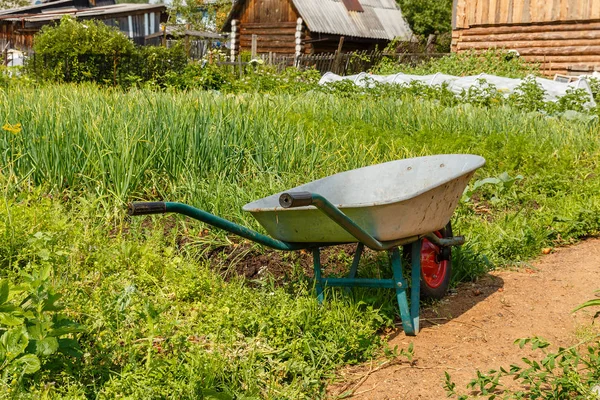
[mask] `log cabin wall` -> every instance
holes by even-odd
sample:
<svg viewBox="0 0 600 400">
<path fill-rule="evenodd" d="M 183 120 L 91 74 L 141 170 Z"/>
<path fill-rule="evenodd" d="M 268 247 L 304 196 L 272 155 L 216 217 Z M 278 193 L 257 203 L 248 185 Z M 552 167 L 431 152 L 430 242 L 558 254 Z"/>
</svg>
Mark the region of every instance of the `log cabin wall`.
<svg viewBox="0 0 600 400">
<path fill-rule="evenodd" d="M 309 33 L 307 46 L 313 46 L 305 53 L 332 53 L 336 51 L 338 47 L 341 35 L 320 34 L 312 32 L 314 33 Z M 389 42 L 388 40 L 379 39 L 368 39 L 360 38 L 344 37 L 342 52 L 361 51 L 372 51 L 376 49 L 383 50 Z"/>
<path fill-rule="evenodd" d="M 297 20 L 299 16 L 290 0 L 248 0 L 244 4 L 240 12 L 239 23 L 239 39 L 240 51 L 251 51 L 252 34 L 257 35 L 257 49 L 258 53 L 272 53 L 294 54 L 295 50 L 295 37 Z M 304 28 L 303 37 L 305 39 L 308 31 Z"/>
<path fill-rule="evenodd" d="M 8 48 L 13 48 L 21 50 L 30 50 L 33 46 L 34 35 L 37 31 L 37 29 L 30 30 L 22 29 L 20 23 L 16 22 L 5 24 L 0 25 L 0 52 L 9 44 Z"/>
<path fill-rule="evenodd" d="M 452 50 L 457 52 L 474 51 L 497 48 L 517 50 L 526 61 L 540 63 L 543 72 L 548 75 L 559 73 L 567 73 L 570 66 L 585 66 L 591 69 L 600 66 L 600 0 L 454 0 Z"/>
</svg>

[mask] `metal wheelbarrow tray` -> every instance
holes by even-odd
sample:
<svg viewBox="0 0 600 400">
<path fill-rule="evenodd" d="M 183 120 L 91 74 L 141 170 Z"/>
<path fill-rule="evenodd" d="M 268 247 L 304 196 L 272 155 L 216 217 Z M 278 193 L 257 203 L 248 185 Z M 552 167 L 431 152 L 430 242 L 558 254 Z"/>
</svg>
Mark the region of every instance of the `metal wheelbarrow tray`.
<svg viewBox="0 0 600 400">
<path fill-rule="evenodd" d="M 323 301 L 325 286 L 395 288 L 404 331 L 409 335 L 415 335 L 419 329 L 419 308 L 420 290 L 430 297 L 440 298 L 445 294 L 450 280 L 451 260 L 450 246 L 464 244 L 464 237 L 452 236 L 449 221 L 466 186 L 476 170 L 485 164 L 485 159 L 474 155 L 454 154 L 421 157 L 394 161 L 343 172 L 246 204 L 242 209 L 251 213 L 270 235 L 265 235 L 185 204 L 168 202 L 135 202 L 129 205 L 129 215 L 137 215 L 175 212 L 194 218 L 261 244 L 280 250 L 312 249 L 313 255 L 316 293 L 319 301 Z M 348 278 L 325 278 L 321 276 L 320 247 L 353 242 L 358 242 Z M 390 250 L 393 279 L 355 278 L 364 246 L 377 250 Z M 399 251 L 400 246 L 411 253 L 411 303 L 409 309 L 406 290 L 409 286 L 402 274 L 402 262 Z"/>
</svg>

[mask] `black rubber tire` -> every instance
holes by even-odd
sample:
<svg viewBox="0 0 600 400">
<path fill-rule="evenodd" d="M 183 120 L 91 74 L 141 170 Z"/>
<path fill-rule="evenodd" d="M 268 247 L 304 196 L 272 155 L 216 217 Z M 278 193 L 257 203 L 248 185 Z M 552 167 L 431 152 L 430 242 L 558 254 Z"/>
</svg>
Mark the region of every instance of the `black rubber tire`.
<svg viewBox="0 0 600 400">
<path fill-rule="evenodd" d="M 423 273 L 421 270 L 420 290 L 421 298 L 440 300 L 447 294 L 449 288 L 452 269 L 451 251 L 448 259 L 448 263 L 442 283 L 437 287 L 430 287 L 423 278 Z M 452 232 L 451 223 L 449 222 L 444 228 L 439 231 L 442 237 L 443 238 L 452 237 Z M 412 249 L 412 245 L 405 245 L 403 248 L 403 254 L 404 254 L 410 266 Z"/>
</svg>

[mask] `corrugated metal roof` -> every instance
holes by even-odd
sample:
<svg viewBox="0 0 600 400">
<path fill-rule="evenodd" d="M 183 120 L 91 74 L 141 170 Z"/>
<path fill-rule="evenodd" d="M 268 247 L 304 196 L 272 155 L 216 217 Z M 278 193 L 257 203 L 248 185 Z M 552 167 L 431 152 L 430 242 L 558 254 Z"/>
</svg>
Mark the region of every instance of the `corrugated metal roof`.
<svg viewBox="0 0 600 400">
<path fill-rule="evenodd" d="M 165 7 L 164 5 L 150 4 L 117 4 L 107 6 L 97 7 L 86 9 L 62 9 L 54 10 L 41 14 L 19 14 L 4 16 L 0 16 L 0 20 L 34 22 L 41 22 L 59 19 L 64 15 L 72 15 L 76 17 L 96 17 L 113 15 L 114 14 L 129 13 L 137 11 L 164 11 Z"/>
<path fill-rule="evenodd" d="M 290 0 L 311 32 L 367 38 L 392 40 L 397 37 L 406 41 L 414 40 L 413 33 L 394 0 L 358 0 L 365 12 L 348 11 L 340 0 Z M 239 0 L 234 2 L 232 9 L 223 27 L 224 32 L 231 29 L 231 20 L 238 17 L 246 0 Z"/>
<path fill-rule="evenodd" d="M 412 31 L 404 19 L 402 13 L 393 0 L 359 0 L 365 12 L 348 11 L 341 1 L 333 0 L 293 0 L 294 5 L 311 32 L 324 33 L 357 37 L 383 39 L 391 40 L 397 37 L 403 40 L 412 40 Z"/>
<path fill-rule="evenodd" d="M 21 7 L 9 9 L 0 10 L 0 15 L 16 14 L 29 13 L 34 13 L 43 9 L 52 7 L 56 7 L 67 4 L 69 5 L 73 2 L 70 0 L 59 0 L 61 1 L 56 1 L 39 4 Z"/>
</svg>

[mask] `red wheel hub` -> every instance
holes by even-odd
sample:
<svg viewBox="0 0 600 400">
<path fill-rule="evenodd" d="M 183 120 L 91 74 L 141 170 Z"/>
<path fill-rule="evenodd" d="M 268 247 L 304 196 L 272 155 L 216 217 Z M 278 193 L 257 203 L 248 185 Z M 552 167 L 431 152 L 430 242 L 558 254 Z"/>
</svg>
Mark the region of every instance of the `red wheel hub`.
<svg viewBox="0 0 600 400">
<path fill-rule="evenodd" d="M 448 260 L 440 260 L 441 249 L 437 246 L 426 239 L 422 239 L 421 254 L 421 268 L 423 281 L 431 288 L 438 288 L 443 282 L 447 272 Z M 442 238 L 441 232 L 437 231 L 435 233 L 438 237 Z"/>
</svg>

